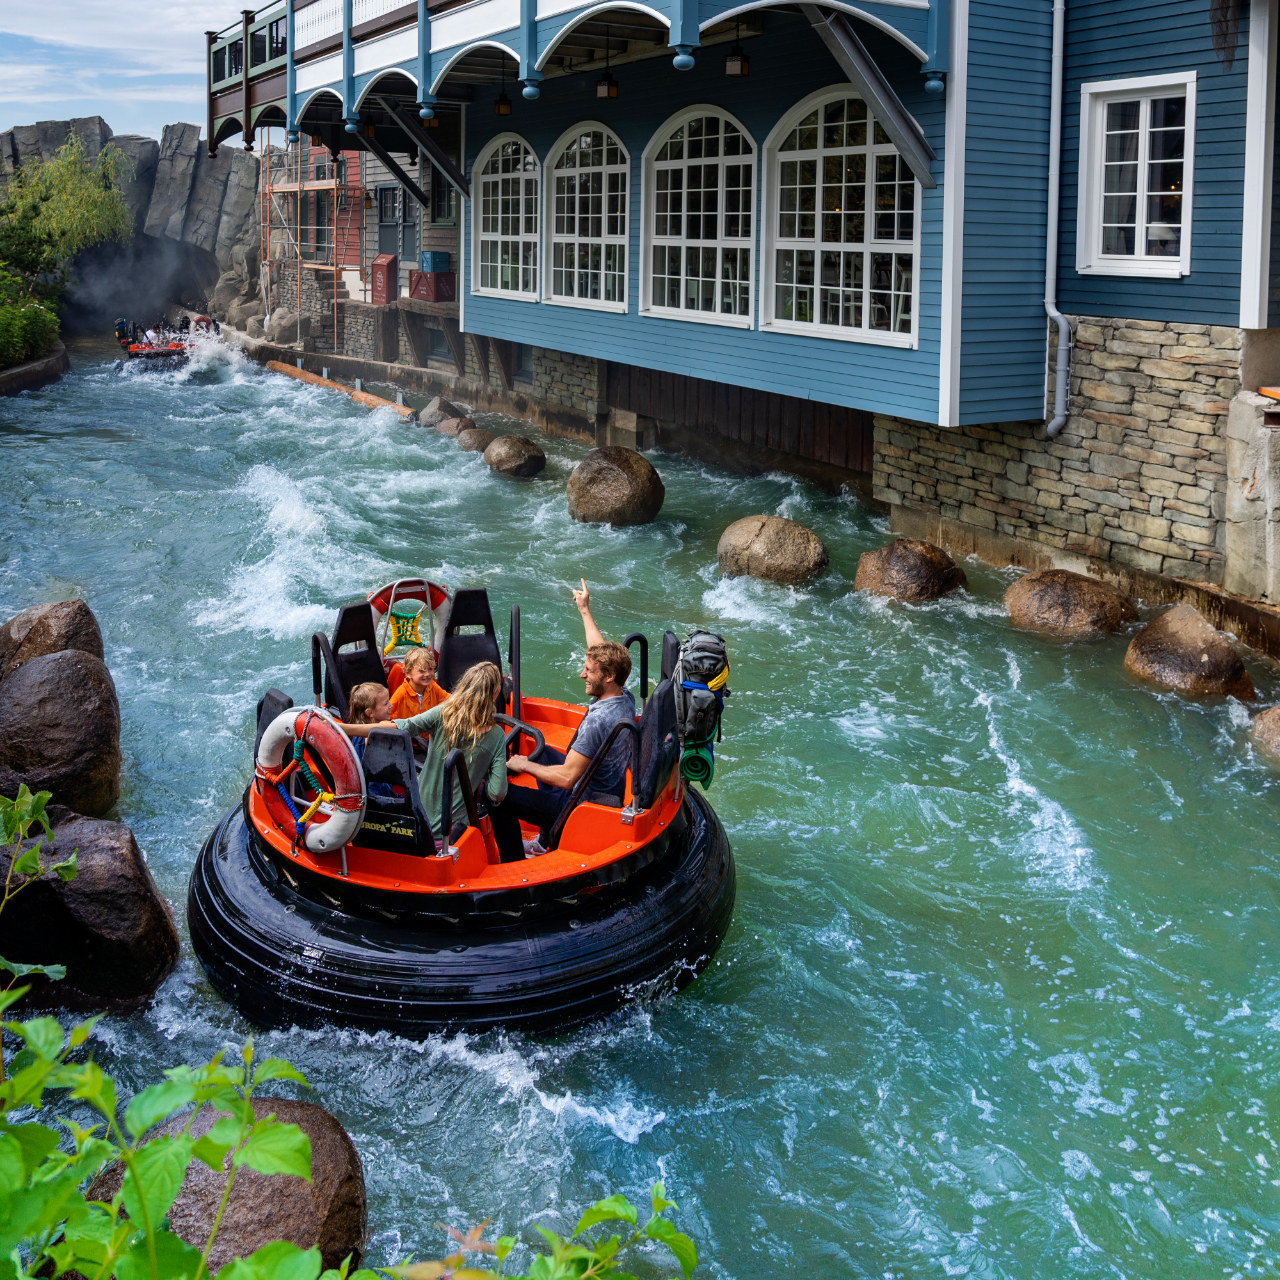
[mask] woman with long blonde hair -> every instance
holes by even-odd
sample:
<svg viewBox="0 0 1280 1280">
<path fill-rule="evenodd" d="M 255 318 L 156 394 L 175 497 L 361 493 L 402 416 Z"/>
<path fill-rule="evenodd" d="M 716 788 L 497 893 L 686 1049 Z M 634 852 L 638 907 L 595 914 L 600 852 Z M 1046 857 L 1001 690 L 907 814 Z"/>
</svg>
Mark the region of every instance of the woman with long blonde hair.
<svg viewBox="0 0 1280 1280">
<path fill-rule="evenodd" d="M 468 669 L 459 680 L 447 701 L 415 716 L 376 724 L 342 726 L 352 736 L 366 736 L 372 727 L 395 728 L 428 738 L 428 753 L 418 779 L 420 797 L 436 838 L 456 838 L 468 823 L 461 784 L 454 784 L 451 831 L 439 830 L 446 758 L 455 747 L 463 751 L 469 779 L 478 801 L 487 796 L 491 806 L 500 803 L 508 792 L 504 730 L 494 721 L 502 676 L 497 665 L 483 661 Z"/>
</svg>

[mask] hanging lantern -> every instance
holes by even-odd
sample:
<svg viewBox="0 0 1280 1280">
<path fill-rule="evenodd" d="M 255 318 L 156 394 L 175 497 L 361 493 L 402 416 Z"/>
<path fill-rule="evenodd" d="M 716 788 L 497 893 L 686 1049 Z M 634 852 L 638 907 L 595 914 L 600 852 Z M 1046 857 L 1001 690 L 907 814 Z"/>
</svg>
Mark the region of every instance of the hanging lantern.
<svg viewBox="0 0 1280 1280">
<path fill-rule="evenodd" d="M 618 97 L 619 84 L 607 68 L 604 73 L 596 83 L 596 98 L 601 99 L 610 99 Z"/>
<path fill-rule="evenodd" d="M 371 191 L 365 189 L 362 202 L 364 210 L 368 211 L 372 210 L 374 203 L 373 195 Z"/>
<path fill-rule="evenodd" d="M 512 101 L 503 90 L 495 101 L 494 108 L 495 115 L 502 116 L 510 116 L 512 112 Z"/>
<path fill-rule="evenodd" d="M 361 128 L 362 135 L 366 138 L 372 138 L 376 137 L 376 131 L 375 126 L 371 123 L 366 123 Z"/>
<path fill-rule="evenodd" d="M 745 77 L 749 75 L 750 60 L 740 44 L 740 19 L 735 23 L 735 42 L 726 56 L 725 63 L 725 75 L 731 77 Z"/>
</svg>

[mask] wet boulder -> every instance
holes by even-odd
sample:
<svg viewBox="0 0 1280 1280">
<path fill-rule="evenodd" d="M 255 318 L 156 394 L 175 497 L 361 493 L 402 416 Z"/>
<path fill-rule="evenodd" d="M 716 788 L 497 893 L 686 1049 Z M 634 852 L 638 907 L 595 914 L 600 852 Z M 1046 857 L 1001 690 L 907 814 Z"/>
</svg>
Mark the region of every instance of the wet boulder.
<svg viewBox="0 0 1280 1280">
<path fill-rule="evenodd" d="M 887 596 L 909 603 L 921 603 L 935 599 L 957 588 L 967 586 L 966 575 L 943 549 L 925 541 L 901 538 L 881 548 L 863 553 L 859 560 L 854 583 L 854 591 L 866 590 L 878 595 Z"/>
<path fill-rule="evenodd" d="M 472 418 L 464 416 L 445 418 L 439 422 L 436 428 L 441 434 L 455 436 L 461 434 L 461 432 L 476 429 L 476 424 Z"/>
<path fill-rule="evenodd" d="M 71 648 L 31 658 L 0 682 L 0 793 L 12 796 L 22 781 L 33 791 L 51 791 L 55 802 L 93 817 L 109 812 L 118 799 L 120 766 L 120 709 L 114 684 L 106 665 L 95 655 Z"/>
<path fill-rule="evenodd" d="M 828 565 L 828 553 L 821 539 L 803 524 L 773 515 L 755 515 L 738 520 L 726 528 L 718 542 L 717 555 L 720 571 L 727 576 L 747 575 L 789 585 L 805 582 L 819 575 Z"/>
<path fill-rule="evenodd" d="M 37 983 L 27 1001 L 42 1007 L 62 1007 L 79 1011 L 131 1008 L 150 998 L 173 967 L 179 954 L 179 941 L 171 911 L 158 890 L 130 829 L 120 823 L 86 818 L 51 805 L 55 830 L 41 857 L 45 867 L 76 854 L 76 875 L 66 883 L 49 871 L 23 888 L 19 904 L 4 913 L 4 957 L 15 962 L 65 965 L 67 975 L 62 981 Z M 0 850 L 0 880 L 9 872 L 8 857 Z"/>
<path fill-rule="evenodd" d="M 567 486 L 568 509 L 572 518 L 584 522 L 629 526 L 649 523 L 657 517 L 665 498 L 665 488 L 659 475 L 647 459 L 634 450 L 619 446 L 608 446 L 592 451 L 573 471 Z"/>
<path fill-rule="evenodd" d="M 245 332 L 248 338 L 260 340 L 265 339 L 265 331 L 262 319 L 256 315 L 249 318 L 245 324 Z"/>
<path fill-rule="evenodd" d="M 472 427 L 459 432 L 457 438 L 458 447 L 464 451 L 484 453 L 492 442 L 497 438 L 495 433 L 480 428 Z"/>
<path fill-rule="evenodd" d="M 1085 576 L 1062 569 L 1049 569 L 1029 573 L 1013 582 L 1004 594 L 1004 604 L 1014 625 L 1068 638 L 1094 636 L 1118 631 L 1126 624 L 1137 620 L 1139 614 L 1128 597 L 1113 586 Z"/>
<path fill-rule="evenodd" d="M 311 1148 L 311 1183 L 292 1175 L 264 1175 L 246 1167 L 239 1168 L 209 1258 L 208 1274 L 214 1275 L 232 1259 L 246 1256 L 271 1241 L 287 1240 L 305 1249 L 319 1248 L 323 1269 L 336 1268 L 351 1253 L 353 1267 L 358 1266 L 366 1232 L 367 1200 L 361 1160 L 349 1136 L 334 1116 L 314 1103 L 262 1096 L 252 1100 L 255 1116 L 296 1125 L 308 1136 Z M 225 1187 L 226 1174 L 213 1171 L 197 1159 L 189 1165 L 181 1188 L 167 1215 L 171 1230 L 191 1247 L 204 1249 Z M 108 1201 L 121 1189 L 124 1167 L 117 1162 L 107 1167 L 90 1186 L 87 1198 Z M 192 1138 L 203 1137 L 222 1113 L 205 1106 L 190 1125 Z M 151 1136 L 178 1135 L 190 1122 L 190 1113 L 171 1118 L 153 1130 Z M 228 1153 L 223 1169 L 231 1167 Z"/>
<path fill-rule="evenodd" d="M 1138 631 L 1129 646 L 1123 663 L 1127 671 L 1162 688 L 1193 696 L 1230 695 L 1246 701 L 1256 696 L 1254 686 L 1231 639 L 1217 630 L 1192 605 L 1178 604 Z"/>
<path fill-rule="evenodd" d="M 97 620 L 89 606 L 82 600 L 68 600 L 34 607 L 22 611 L 0 627 L 0 679 L 33 658 L 65 650 L 79 650 L 102 660 L 104 656 L 103 640 Z"/>
<path fill-rule="evenodd" d="M 1251 733 L 1255 744 L 1272 757 L 1274 763 L 1280 764 L 1280 706 L 1274 706 L 1261 712 L 1252 720 Z"/>
<path fill-rule="evenodd" d="M 544 469 L 546 461 L 544 451 L 533 441 L 524 436 L 507 435 L 497 437 L 488 444 L 483 453 L 483 460 L 493 471 L 519 478 L 528 478 L 536 475 Z"/>
<path fill-rule="evenodd" d="M 273 343 L 288 344 L 295 342 L 298 336 L 299 314 L 283 306 L 276 309 L 270 316 L 266 326 L 266 338 Z"/>
<path fill-rule="evenodd" d="M 418 419 L 419 425 L 426 427 L 435 427 L 444 420 L 465 417 L 465 410 L 441 396 L 436 396 L 419 412 Z"/>
</svg>

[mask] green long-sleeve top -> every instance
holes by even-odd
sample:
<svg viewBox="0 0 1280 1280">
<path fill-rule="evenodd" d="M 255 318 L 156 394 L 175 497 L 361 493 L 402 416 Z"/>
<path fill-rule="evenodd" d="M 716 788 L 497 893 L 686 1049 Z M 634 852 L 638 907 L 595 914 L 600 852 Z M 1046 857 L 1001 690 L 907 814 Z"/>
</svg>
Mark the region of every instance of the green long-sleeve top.
<svg viewBox="0 0 1280 1280">
<path fill-rule="evenodd" d="M 451 749 L 443 730 L 442 721 L 443 704 L 410 718 L 394 720 L 397 727 L 414 735 L 427 736 L 429 743 L 427 758 L 419 774 L 419 793 L 434 836 L 447 838 L 439 829 L 446 757 Z M 490 802 L 495 804 L 504 800 L 507 790 L 506 756 L 503 747 L 505 732 L 496 725 L 477 742 L 468 744 L 463 748 L 469 779 L 478 800 L 487 791 Z M 453 824 L 466 819 L 466 809 L 461 786 L 455 781 L 452 816 Z"/>
</svg>

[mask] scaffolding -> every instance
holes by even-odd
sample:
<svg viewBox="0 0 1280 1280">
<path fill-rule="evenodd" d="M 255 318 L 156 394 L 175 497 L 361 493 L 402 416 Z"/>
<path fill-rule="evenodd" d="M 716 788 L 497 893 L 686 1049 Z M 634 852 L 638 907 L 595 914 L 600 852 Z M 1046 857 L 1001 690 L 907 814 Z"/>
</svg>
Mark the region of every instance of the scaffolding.
<svg viewBox="0 0 1280 1280">
<path fill-rule="evenodd" d="M 286 264 L 293 264 L 295 309 L 299 319 L 299 340 L 304 299 L 304 277 L 309 275 L 328 302 L 330 350 L 339 349 L 339 301 L 346 296 L 343 271 L 357 269 L 362 283 L 366 279 L 364 201 L 359 153 L 341 153 L 336 156 L 304 137 L 295 143 L 273 146 L 267 129 L 260 176 L 260 282 L 265 299 L 284 298 Z"/>
</svg>

